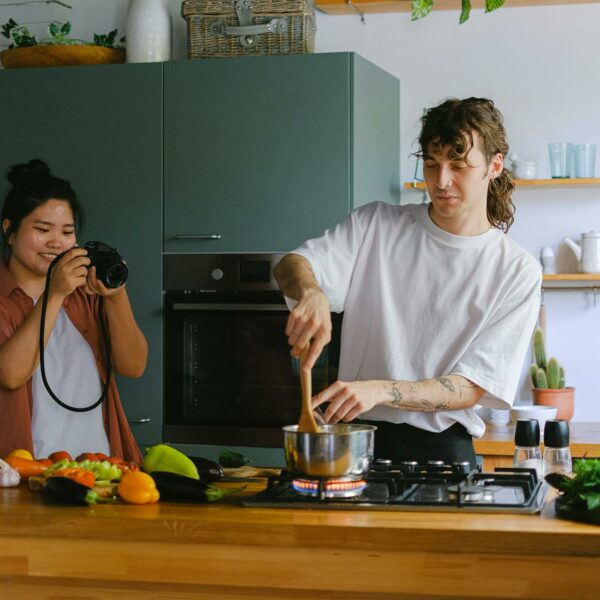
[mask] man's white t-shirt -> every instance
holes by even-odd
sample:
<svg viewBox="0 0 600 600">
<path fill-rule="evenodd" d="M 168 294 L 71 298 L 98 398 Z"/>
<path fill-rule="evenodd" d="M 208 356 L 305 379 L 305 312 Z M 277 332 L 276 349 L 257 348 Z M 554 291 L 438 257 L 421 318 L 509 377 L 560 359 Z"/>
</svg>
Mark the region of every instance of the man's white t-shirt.
<svg viewBox="0 0 600 600">
<path fill-rule="evenodd" d="M 513 402 L 524 360 L 539 310 L 541 270 L 535 259 L 501 231 L 493 228 L 478 236 L 457 236 L 440 229 L 430 218 L 427 204 L 400 206 L 376 202 L 358 208 L 343 222 L 320 237 L 306 242 L 292 253 L 303 255 L 311 264 L 316 279 L 328 298 L 333 312 L 344 312 L 338 379 L 344 381 L 369 380 L 402 380 L 415 381 L 450 374 L 462 375 L 486 390 L 479 404 L 497 408 L 509 408 Z M 459 421 L 475 438 L 482 435 L 486 427 L 473 409 L 432 412 L 405 411 L 377 405 L 359 418 L 409 424 L 433 432 L 440 432 Z"/>
<path fill-rule="evenodd" d="M 33 374 L 32 383 L 33 411 L 32 416 L 32 432 L 35 457 L 43 458 L 56 451 L 66 450 L 74 457 L 84 452 L 101 452 L 110 456 L 110 447 L 103 423 L 102 404 L 89 412 L 75 412 L 67 410 L 56 403 L 48 393 L 42 379 L 39 365 Z M 65 310 L 61 307 L 44 352 L 44 359 L 46 378 L 55 395 L 65 403 L 75 407 L 84 407 L 94 403 L 101 395 L 101 382 L 94 356 L 91 348 L 67 316 Z"/>
</svg>

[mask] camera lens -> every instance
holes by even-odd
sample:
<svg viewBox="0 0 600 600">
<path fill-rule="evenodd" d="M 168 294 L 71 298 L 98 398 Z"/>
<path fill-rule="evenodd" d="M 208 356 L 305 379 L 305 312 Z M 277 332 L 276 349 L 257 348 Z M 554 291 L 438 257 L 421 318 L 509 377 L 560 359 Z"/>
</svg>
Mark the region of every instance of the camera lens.
<svg viewBox="0 0 600 600">
<path fill-rule="evenodd" d="M 104 282 L 108 288 L 116 288 L 124 284 L 127 279 L 128 275 L 128 271 L 127 267 L 124 263 L 120 262 L 107 267 Z"/>
</svg>

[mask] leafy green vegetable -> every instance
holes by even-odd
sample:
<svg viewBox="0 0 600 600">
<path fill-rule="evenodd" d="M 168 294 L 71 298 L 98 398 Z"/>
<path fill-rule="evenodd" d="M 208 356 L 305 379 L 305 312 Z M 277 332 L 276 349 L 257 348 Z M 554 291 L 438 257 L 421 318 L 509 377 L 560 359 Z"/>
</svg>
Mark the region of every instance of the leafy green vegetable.
<svg viewBox="0 0 600 600">
<path fill-rule="evenodd" d="M 242 454 L 228 450 L 222 450 L 219 455 L 219 464 L 225 467 L 239 467 L 243 466 L 252 462 L 251 459 L 247 458 Z"/>
<path fill-rule="evenodd" d="M 588 520 L 600 523 L 600 459 L 581 459 L 574 461 L 573 477 L 564 477 L 559 485 L 560 496 L 557 500 L 557 510 L 564 513 L 585 513 Z"/>
</svg>

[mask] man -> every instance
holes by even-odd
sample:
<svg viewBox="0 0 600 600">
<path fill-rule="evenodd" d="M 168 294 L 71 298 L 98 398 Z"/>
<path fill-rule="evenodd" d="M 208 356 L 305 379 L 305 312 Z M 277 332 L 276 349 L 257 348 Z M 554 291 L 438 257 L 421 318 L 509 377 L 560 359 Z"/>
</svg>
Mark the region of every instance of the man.
<svg viewBox="0 0 600 600">
<path fill-rule="evenodd" d="M 424 113 L 419 141 L 430 204 L 396 206 L 377 202 L 356 209 L 344 222 L 284 257 L 274 272 L 283 293 L 294 303 L 285 331 L 296 357 L 311 343 L 304 369 L 310 369 L 330 338 L 331 324 L 330 311 L 343 312 L 339 380 L 313 398 L 313 406 L 327 405 L 323 415 L 329 423 L 359 419 L 376 424 L 375 449 L 376 457 L 424 462 L 432 460 L 476 462 L 471 438 L 481 436 L 486 428 L 474 409 L 477 403 L 497 408 L 509 408 L 513 401 L 523 362 L 539 308 L 541 270 L 535 260 L 505 234 L 513 221 L 512 181 L 503 163 L 508 150 L 501 115 L 489 99 L 470 98 L 464 100 L 450 99 Z"/>
</svg>

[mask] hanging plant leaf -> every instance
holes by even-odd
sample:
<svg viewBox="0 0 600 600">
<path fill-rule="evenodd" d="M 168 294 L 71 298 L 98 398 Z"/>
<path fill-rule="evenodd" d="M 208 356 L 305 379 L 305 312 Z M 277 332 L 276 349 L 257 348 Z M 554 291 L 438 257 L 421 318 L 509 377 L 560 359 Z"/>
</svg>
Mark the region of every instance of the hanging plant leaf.
<svg viewBox="0 0 600 600">
<path fill-rule="evenodd" d="M 59 36 L 60 34 L 61 26 L 60 28 L 60 23 L 56 22 L 51 22 L 48 28 L 49 35 L 54 38 Z"/>
<path fill-rule="evenodd" d="M 10 34 L 11 30 L 18 26 L 18 24 L 11 18 L 8 22 L 3 25 L 1 31 L 3 36 L 10 39 L 11 35 Z"/>
<path fill-rule="evenodd" d="M 412 0 L 411 5 L 411 11 L 412 13 L 411 20 L 417 20 L 422 18 L 426 16 L 431 12 L 433 4 L 433 0 Z"/>
<path fill-rule="evenodd" d="M 491 12 L 499 8 L 504 4 L 505 0 L 486 0 L 485 5 L 485 11 L 486 13 Z"/>
<path fill-rule="evenodd" d="M 463 24 L 465 22 L 469 19 L 471 7 L 471 3 L 470 0 L 462 0 L 462 5 L 461 12 L 459 20 L 459 24 Z"/>
</svg>

